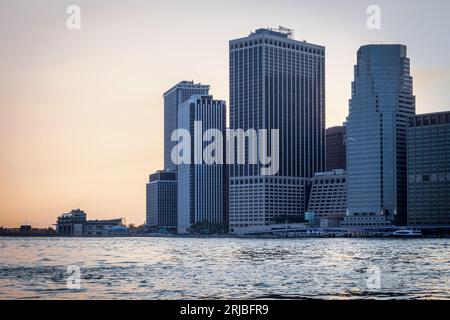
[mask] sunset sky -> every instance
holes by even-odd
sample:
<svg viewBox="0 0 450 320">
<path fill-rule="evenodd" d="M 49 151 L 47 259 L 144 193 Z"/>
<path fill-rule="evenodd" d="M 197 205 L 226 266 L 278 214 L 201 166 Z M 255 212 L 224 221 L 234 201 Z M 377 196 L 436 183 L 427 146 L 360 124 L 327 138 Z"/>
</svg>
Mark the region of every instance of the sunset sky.
<svg viewBox="0 0 450 320">
<path fill-rule="evenodd" d="M 25 222 L 42 228 L 54 223 L 58 215 L 73 208 L 81 208 L 93 219 L 125 217 L 129 223 L 142 224 L 145 220 L 145 185 L 150 173 L 163 167 L 163 92 L 182 79 L 211 84 L 211 92 L 216 98 L 228 100 L 228 40 L 248 35 L 254 28 L 283 26 L 295 29 L 295 38 L 326 46 L 326 106 L 327 126 L 343 124 L 348 111 L 348 102 L 357 49 L 363 44 L 378 43 L 401 43 L 407 45 L 411 62 L 418 113 L 450 110 L 450 40 L 449 1 L 391 1 L 336 1 L 310 0 L 190 1 L 48 0 L 1 0 L 0 8 L 0 226 L 16 226 Z M 66 7 L 76 3 L 81 9 L 81 30 L 68 30 L 66 26 Z M 372 4 L 381 6 L 381 30 L 368 30 L 366 8 Z"/>
</svg>

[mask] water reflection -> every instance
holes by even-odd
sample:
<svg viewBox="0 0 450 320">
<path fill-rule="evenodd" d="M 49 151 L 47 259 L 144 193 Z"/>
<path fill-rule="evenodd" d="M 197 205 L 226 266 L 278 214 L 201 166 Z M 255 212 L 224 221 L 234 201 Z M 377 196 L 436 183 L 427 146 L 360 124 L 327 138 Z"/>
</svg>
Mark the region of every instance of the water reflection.
<svg viewBox="0 0 450 320">
<path fill-rule="evenodd" d="M 169 299 L 207 298 L 216 299 L 264 298 L 287 299 L 335 298 L 339 299 L 366 298 L 385 299 L 389 298 L 416 299 L 450 298 L 449 276 L 450 272 L 450 239 L 385 240 L 335 239 L 262 239 L 197 239 L 175 238 L 115 238 L 83 239 L 69 238 L 44 239 L 32 238 L 24 239 L 2 238 L 0 245 L 0 299 L 20 298 L 39 299 Z M 81 270 L 81 290 L 67 290 L 67 267 L 71 265 L 79 266 Z M 367 288 L 367 269 L 376 266 L 381 270 L 380 289 Z"/>
</svg>

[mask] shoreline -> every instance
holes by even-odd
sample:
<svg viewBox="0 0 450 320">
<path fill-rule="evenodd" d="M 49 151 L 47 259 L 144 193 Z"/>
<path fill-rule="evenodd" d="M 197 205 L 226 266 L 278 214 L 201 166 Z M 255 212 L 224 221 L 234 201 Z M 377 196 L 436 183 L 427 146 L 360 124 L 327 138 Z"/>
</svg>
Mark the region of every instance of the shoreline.
<svg viewBox="0 0 450 320">
<path fill-rule="evenodd" d="M 223 235 L 155 235 L 122 235 L 90 236 L 68 236 L 46 235 L 40 235 L 36 236 L 32 235 L 1 235 L 0 239 L 5 238 L 44 238 L 67 239 L 95 239 L 102 238 L 106 239 L 111 238 L 180 238 L 203 239 L 259 239 L 263 240 L 274 239 L 288 239 L 292 240 L 309 239 L 387 239 L 441 239 L 450 239 L 450 235 L 425 235 L 413 237 L 378 236 L 322 236 L 316 235 L 300 237 L 292 236 L 267 236 Z"/>
</svg>

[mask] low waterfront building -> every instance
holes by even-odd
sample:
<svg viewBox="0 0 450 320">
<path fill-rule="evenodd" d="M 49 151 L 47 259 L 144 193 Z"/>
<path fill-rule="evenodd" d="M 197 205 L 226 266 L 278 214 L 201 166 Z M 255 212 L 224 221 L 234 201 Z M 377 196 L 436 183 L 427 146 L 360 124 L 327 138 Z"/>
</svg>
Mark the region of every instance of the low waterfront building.
<svg viewBox="0 0 450 320">
<path fill-rule="evenodd" d="M 347 209 L 346 195 L 347 191 L 345 170 L 341 169 L 337 169 L 329 172 L 316 173 L 314 177 L 311 180 L 311 189 L 308 208 L 308 213 L 313 214 L 314 218 L 321 227 L 334 227 L 339 226 L 341 220 L 345 217 Z"/>
<path fill-rule="evenodd" d="M 83 235 L 84 229 L 84 225 L 86 222 L 86 213 L 79 209 L 75 209 L 67 213 L 64 213 L 58 217 L 56 226 L 57 234 L 63 236 L 79 236 Z"/>
<path fill-rule="evenodd" d="M 51 237 L 56 235 L 55 229 L 51 228 L 52 227 L 44 228 L 33 228 L 32 226 L 28 225 L 22 225 L 18 228 L 8 228 L 0 227 L 0 237 Z"/>
<path fill-rule="evenodd" d="M 118 219 L 106 220 L 87 220 L 87 214 L 83 211 L 79 209 L 75 209 L 67 213 L 64 213 L 58 217 L 56 227 L 56 233 L 60 236 L 105 236 L 110 235 L 112 228 L 116 226 L 126 226 L 126 221 L 122 218 Z"/>
<path fill-rule="evenodd" d="M 427 225 L 450 225 L 450 112 L 440 112 L 436 113 L 419 115 L 410 118 L 408 130 L 407 143 L 408 191 L 408 225 L 416 226 Z"/>
<path fill-rule="evenodd" d="M 112 231 L 115 230 L 115 227 L 121 227 L 125 226 L 125 219 L 119 218 L 120 219 L 102 220 L 89 220 L 85 222 L 84 227 L 84 231 L 83 235 L 88 236 L 105 236 L 112 235 Z"/>
</svg>

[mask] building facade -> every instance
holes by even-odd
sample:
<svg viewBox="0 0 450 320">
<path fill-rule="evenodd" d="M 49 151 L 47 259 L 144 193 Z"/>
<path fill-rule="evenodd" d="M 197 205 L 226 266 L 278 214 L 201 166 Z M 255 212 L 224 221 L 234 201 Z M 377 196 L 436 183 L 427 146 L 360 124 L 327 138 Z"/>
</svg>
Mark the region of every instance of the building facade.
<svg viewBox="0 0 450 320">
<path fill-rule="evenodd" d="M 350 101 L 346 130 L 347 163 L 348 213 L 343 225 L 350 226 L 358 226 L 402 224 L 406 224 L 406 175 L 406 135 L 409 117 L 415 114 L 415 98 L 413 94 L 413 82 L 410 72 L 410 61 L 407 55 L 407 48 L 403 45 L 368 45 L 361 47 L 358 51 L 352 86 L 352 97 Z"/>
<path fill-rule="evenodd" d="M 146 225 L 153 228 L 167 230 L 172 230 L 177 228 L 177 179 L 175 171 L 159 171 L 149 175 L 149 181 L 146 186 Z"/>
<path fill-rule="evenodd" d="M 329 172 L 336 169 L 346 169 L 346 142 L 345 140 L 346 134 L 345 126 L 337 126 L 326 129 L 326 171 Z"/>
<path fill-rule="evenodd" d="M 450 112 L 441 112 L 438 113 L 419 115 L 410 118 L 408 132 L 408 225 L 416 226 L 429 225 L 450 225 Z"/>
<path fill-rule="evenodd" d="M 205 95 L 194 95 L 179 106 L 178 123 L 180 129 L 185 129 L 190 134 L 190 150 L 186 151 L 191 154 L 189 163 L 182 163 L 177 166 L 178 182 L 178 233 L 186 233 L 193 224 L 204 222 L 219 224 L 226 224 L 228 220 L 226 208 L 227 192 L 226 166 L 224 164 L 225 157 L 226 115 L 226 106 L 224 101 L 216 100 L 211 96 Z M 214 163 L 206 163 L 202 153 L 213 141 L 216 142 L 217 148 L 222 150 L 222 158 L 216 151 L 217 159 Z M 216 129 L 221 136 L 209 136 L 209 129 Z M 217 142 L 221 138 L 221 143 Z"/>
<path fill-rule="evenodd" d="M 67 213 L 64 213 L 58 217 L 56 227 L 56 231 L 58 235 L 65 236 L 82 236 L 84 232 L 84 225 L 86 221 L 87 217 L 86 213 L 79 209 L 74 209 Z"/>
<path fill-rule="evenodd" d="M 311 180 L 311 191 L 309 200 L 308 211 L 309 213 L 313 213 L 315 218 L 319 221 L 322 227 L 332 227 L 339 226 L 341 220 L 345 217 L 347 209 L 347 203 L 346 198 L 347 194 L 345 170 L 341 169 L 337 169 L 330 172 L 316 173 L 314 177 Z"/>
<path fill-rule="evenodd" d="M 230 166 L 230 232 L 238 233 L 247 228 L 272 224 L 279 215 L 289 218 L 296 218 L 303 215 L 307 207 L 307 192 L 309 179 L 316 172 L 324 171 L 325 165 L 325 47 L 294 40 L 291 30 L 281 27 L 277 30 L 267 29 L 258 29 L 247 37 L 230 41 L 229 46 L 230 72 L 230 129 L 256 129 L 279 129 L 279 172 L 272 176 L 261 175 L 260 169 L 265 166 L 248 163 Z M 245 147 L 247 157 L 249 146 Z"/>
<path fill-rule="evenodd" d="M 84 227 L 84 236 L 111 236 L 115 235 L 114 230 L 115 228 L 120 227 L 126 228 L 126 221 L 122 217 L 118 219 L 102 220 L 89 220 L 85 222 Z"/>
<path fill-rule="evenodd" d="M 171 152 L 176 143 L 171 141 L 171 136 L 174 130 L 178 129 L 178 115 L 179 105 L 188 100 L 191 96 L 195 94 L 208 95 L 210 87 L 207 85 L 197 84 L 192 81 L 181 81 L 163 94 L 164 100 L 164 170 L 176 170 L 176 165 L 171 160 Z"/>
<path fill-rule="evenodd" d="M 67 213 L 64 213 L 58 217 L 56 227 L 56 233 L 60 236 L 107 236 L 112 235 L 111 232 L 113 227 L 120 226 L 126 226 L 126 220 L 122 218 L 117 219 L 105 220 L 87 220 L 87 214 L 83 211 L 79 209 L 74 209 Z"/>
</svg>

